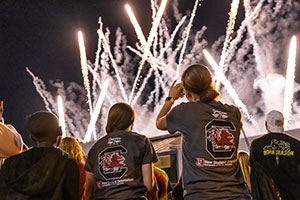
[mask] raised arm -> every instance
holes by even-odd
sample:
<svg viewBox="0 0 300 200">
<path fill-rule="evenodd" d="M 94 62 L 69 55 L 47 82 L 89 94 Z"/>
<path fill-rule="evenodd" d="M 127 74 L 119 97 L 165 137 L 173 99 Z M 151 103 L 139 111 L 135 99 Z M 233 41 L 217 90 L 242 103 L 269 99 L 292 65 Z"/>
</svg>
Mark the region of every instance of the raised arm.
<svg viewBox="0 0 300 200">
<path fill-rule="evenodd" d="M 174 102 L 179 98 L 183 97 L 185 95 L 180 94 L 183 87 L 181 82 L 176 84 L 176 81 L 174 81 L 170 88 L 169 92 L 168 97 L 165 102 L 158 115 L 156 119 L 156 127 L 161 130 L 167 130 L 167 122 L 166 117 L 167 115 L 170 111 L 172 107 Z"/>
<path fill-rule="evenodd" d="M 153 182 L 154 178 L 153 180 L 153 168 L 152 163 L 146 163 L 148 164 L 143 164 L 142 166 L 143 182 L 147 189 L 147 192 L 150 192 L 152 190 Z"/>
</svg>

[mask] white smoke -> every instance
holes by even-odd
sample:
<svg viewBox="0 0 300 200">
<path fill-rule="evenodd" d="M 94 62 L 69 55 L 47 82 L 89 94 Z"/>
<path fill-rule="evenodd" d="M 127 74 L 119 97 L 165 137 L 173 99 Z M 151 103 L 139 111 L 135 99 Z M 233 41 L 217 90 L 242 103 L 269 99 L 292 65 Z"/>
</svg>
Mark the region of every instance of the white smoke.
<svg viewBox="0 0 300 200">
<path fill-rule="evenodd" d="M 264 132 L 263 122 L 265 113 L 274 108 L 282 110 L 285 66 L 286 67 L 288 41 L 295 30 L 300 28 L 300 4 L 293 0 L 256 0 L 250 1 L 246 0 L 244 5 L 247 12 L 244 20 L 233 36 L 228 55 L 224 63 L 225 74 L 250 112 L 255 118 L 262 132 Z M 191 19 L 191 14 L 183 15 L 178 11 L 178 1 L 174 0 L 172 6 L 173 10 L 171 14 L 172 18 L 165 14 L 160 24 L 154 40 L 151 53 L 153 56 L 151 65 L 147 62 L 141 72 L 142 78 L 137 89 L 138 96 L 134 96 L 136 116 L 135 130 L 150 137 L 166 133 L 158 131 L 155 127 L 155 118 L 164 101 L 170 85 L 174 80 L 180 58 L 180 53 L 185 43 L 185 36 L 189 20 Z M 126 37 L 120 29 L 116 30 L 114 44 L 110 43 L 111 31 L 107 28 L 105 30 L 100 17 L 99 22 L 100 26 L 99 30 L 103 31 L 107 45 L 106 50 L 99 39 L 95 62 L 88 62 L 88 67 L 91 77 L 92 100 L 97 99 L 106 78 L 110 79 L 109 89 L 100 114 L 96 128 L 98 139 L 105 134 L 104 129 L 108 110 L 111 105 L 117 102 L 124 101 L 122 90 L 129 96 L 134 80 L 137 67 L 144 52 L 139 43 L 134 47 L 127 44 Z M 82 142 L 90 119 L 86 102 L 86 93 L 83 87 L 75 83 L 65 84 L 61 82 L 51 83 L 56 90 L 56 95 L 47 91 L 41 80 L 36 77 L 34 81 L 37 90 L 43 99 L 47 109 L 56 112 L 56 104 L 53 100 L 58 94 L 62 96 L 64 102 L 67 128 L 71 134 L 75 136 Z M 181 64 L 181 71 L 191 64 L 204 62 L 202 50 L 210 45 L 203 36 L 208 27 L 203 27 L 198 30 L 191 29 Z M 224 40 L 224 36 L 221 37 L 211 45 L 211 50 L 213 57 L 220 58 Z M 291 128 L 300 126 L 300 107 L 299 102 L 294 102 L 294 116 Z M 244 120 L 246 134 L 250 136 L 260 134 L 251 124 Z M 233 103 L 231 97 L 221 88 L 221 100 L 226 103 Z M 159 6 L 157 0 L 150 0 L 153 11 L 153 19 Z M 300 85 L 295 85 L 295 93 L 300 91 Z M 172 27 L 170 21 L 174 21 L 179 24 Z M 117 81 L 118 73 L 121 80 Z"/>
</svg>

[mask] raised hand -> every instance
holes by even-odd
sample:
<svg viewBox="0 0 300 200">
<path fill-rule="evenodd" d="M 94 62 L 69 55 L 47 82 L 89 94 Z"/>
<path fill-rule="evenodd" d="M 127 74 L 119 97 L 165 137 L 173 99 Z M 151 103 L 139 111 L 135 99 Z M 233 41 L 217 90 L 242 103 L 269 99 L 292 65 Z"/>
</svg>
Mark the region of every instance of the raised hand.
<svg viewBox="0 0 300 200">
<path fill-rule="evenodd" d="M 177 98 L 182 98 L 184 95 L 181 94 L 181 90 L 182 92 L 183 87 L 182 83 L 176 83 L 176 79 L 172 84 L 170 88 L 168 96 L 173 98 L 175 100 L 179 99 Z"/>
</svg>

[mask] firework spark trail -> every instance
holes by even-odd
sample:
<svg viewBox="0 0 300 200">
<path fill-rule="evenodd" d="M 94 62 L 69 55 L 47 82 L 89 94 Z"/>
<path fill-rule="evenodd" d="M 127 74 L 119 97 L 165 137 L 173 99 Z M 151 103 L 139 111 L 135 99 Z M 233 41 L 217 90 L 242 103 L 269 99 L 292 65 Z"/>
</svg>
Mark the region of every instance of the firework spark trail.
<svg viewBox="0 0 300 200">
<path fill-rule="evenodd" d="M 152 75 L 154 69 L 152 67 L 150 70 L 144 79 L 144 80 L 141 86 L 139 91 L 138 92 L 132 102 L 132 106 L 134 106 L 138 99 L 141 94 L 142 90 L 141 89 L 144 89 L 147 83 L 147 81 Z"/>
<path fill-rule="evenodd" d="M 156 12 L 156 7 L 155 9 L 156 5 L 156 4 L 154 0 L 149 1 L 151 2 L 152 16 L 152 20 L 154 21 L 155 20 Z"/>
<path fill-rule="evenodd" d="M 110 48 L 105 38 L 103 31 L 100 29 L 96 32 L 98 33 L 100 38 L 102 39 L 105 51 L 107 52 L 109 56 L 112 63 L 112 65 L 116 74 L 117 80 L 118 80 L 118 84 L 122 94 L 123 98 L 125 102 L 128 102 L 128 99 L 125 92 L 125 88 L 124 87 L 118 71 L 117 66 L 117 65 L 110 50 Z"/>
<path fill-rule="evenodd" d="M 145 48 L 147 46 L 147 42 L 140 26 L 134 14 L 129 5 L 126 4 L 125 7 L 131 22 L 133 25 L 134 29 L 141 44 L 141 46 Z M 155 85 L 155 89 L 157 93 L 157 97 L 158 97 L 159 91 L 159 83 L 160 83 L 162 88 L 164 91 L 164 93 L 166 89 L 163 86 L 163 82 L 159 73 L 156 66 L 155 65 L 152 61 L 154 58 L 151 53 L 150 51 L 149 53 L 149 57 L 148 59 L 151 66 L 152 69 L 153 67 L 156 76 L 155 80 L 156 84 Z M 141 92 L 144 88 L 145 87 L 141 87 L 138 91 L 137 94 L 137 98 L 140 96 Z M 140 80 L 140 76 L 137 80 L 139 84 Z M 142 60 L 145 53 L 145 51 L 143 55 L 142 56 Z M 150 73 L 149 71 L 148 73 Z M 151 72 L 152 74 L 152 71 Z"/>
<path fill-rule="evenodd" d="M 94 65 L 96 69 L 99 65 L 100 56 L 101 48 L 101 39 L 102 38 L 98 37 L 98 45 L 97 45 L 98 47 L 96 53 L 95 63 L 94 64 Z M 98 22 L 100 26 L 99 29 L 102 30 L 103 26 L 103 24 L 101 20 L 101 17 L 99 17 L 99 21 Z"/>
<path fill-rule="evenodd" d="M 153 21 L 155 20 L 156 12 L 156 2 L 153 0 L 149 1 L 151 2 L 152 18 L 152 22 Z M 157 43 L 158 37 L 155 37 L 155 39 L 153 43 L 153 51 L 154 57 L 157 57 Z"/>
<path fill-rule="evenodd" d="M 237 46 L 241 41 L 245 32 L 249 22 L 255 20 L 262 9 L 264 1 L 265 0 L 260 0 L 260 1 L 257 5 L 252 13 L 242 21 L 241 25 L 238 30 L 237 32 L 237 36 L 236 37 L 231 43 L 230 49 L 228 51 L 228 57 L 227 55 L 224 62 L 223 71 L 226 72 L 228 68 L 228 64 L 234 55 L 237 48 Z M 256 42 L 255 37 L 253 41 L 252 39 L 252 43 L 255 44 Z M 256 55 L 255 57 L 256 63 L 258 62 Z M 259 70 L 261 69 L 258 69 L 261 75 L 262 74 L 264 73 Z M 256 46 L 254 46 L 254 49 L 256 49 Z M 245 4 L 245 1 L 244 2 Z M 246 11 L 246 8 L 245 9 Z"/>
<path fill-rule="evenodd" d="M 166 88 L 165 84 L 162 79 L 162 78 L 157 69 L 158 63 L 158 62 L 153 56 L 151 60 L 150 59 L 151 68 L 150 70 L 144 79 L 144 81 L 143 83 L 137 92 L 135 96 L 133 102 L 132 100 L 132 105 L 136 105 L 135 104 L 137 100 L 140 96 L 145 87 L 148 80 L 150 78 L 153 71 L 153 69 L 156 77 L 156 78 L 160 84 L 160 86 L 165 94 L 168 90 L 168 88 Z M 127 48 L 139 56 L 142 57 L 142 54 L 141 54 L 135 49 L 129 46 L 127 46 Z M 163 66 L 166 68 L 169 66 L 165 65 Z M 157 88 L 158 91 L 156 91 L 158 95 L 159 91 Z M 155 63 L 155 65 L 157 66 L 153 67 Z"/>
<path fill-rule="evenodd" d="M 253 46 L 253 52 L 257 66 L 257 69 L 261 76 L 265 76 L 266 75 L 263 69 L 261 68 L 264 66 L 266 67 L 263 62 L 262 56 L 263 54 L 261 51 L 260 45 L 257 42 L 255 38 L 255 33 L 252 27 L 252 22 L 255 16 L 257 17 L 258 12 L 256 12 L 261 10 L 254 10 L 253 14 L 251 12 L 250 0 L 244 0 L 245 13 L 246 19 L 247 17 L 247 22 L 246 24 L 249 35 L 250 40 Z M 263 0 L 258 4 L 258 6 L 256 7 L 261 8 Z M 253 16 L 252 18 L 251 13 Z"/>
<path fill-rule="evenodd" d="M 230 47 L 230 43 L 232 39 L 232 35 L 233 35 L 236 18 L 239 6 L 239 0 L 232 0 L 231 7 L 229 14 L 229 18 L 226 30 L 226 34 L 224 44 L 221 55 L 219 65 L 220 69 L 223 71 L 225 59 L 228 55 L 228 51 Z M 216 81 L 216 87 L 218 90 L 220 82 L 219 81 Z M 216 76 L 215 79 L 217 78 Z"/>
<path fill-rule="evenodd" d="M 49 95 L 45 94 L 46 88 L 46 87 L 43 81 L 37 77 L 30 71 L 28 67 L 26 67 L 26 71 L 31 75 L 33 79 L 33 83 L 35 87 L 36 90 L 43 100 L 43 101 L 45 104 L 45 108 L 50 112 L 51 112 L 50 105 L 50 104 L 53 105 L 53 100 L 51 95 Z M 51 102 L 52 100 L 52 104 Z"/>
<path fill-rule="evenodd" d="M 87 62 L 85 47 L 84 42 L 83 35 L 81 31 L 79 31 L 78 34 L 78 38 L 80 51 L 81 65 L 82 74 L 84 82 L 84 86 L 87 92 L 88 102 L 90 114 L 91 116 L 93 112 L 92 107 L 92 103 L 90 91 L 90 87 L 88 75 Z"/>
<path fill-rule="evenodd" d="M 157 69 L 162 70 L 164 69 L 161 67 L 168 68 L 168 65 L 154 57 L 151 57 L 151 63 L 152 61 L 155 65 Z M 138 50 L 133 48 L 134 47 L 128 46 L 127 47 L 128 49 L 140 57 L 142 57 L 142 55 Z"/>
<path fill-rule="evenodd" d="M 290 121 L 292 117 L 292 107 L 293 103 L 294 85 L 295 73 L 296 61 L 296 36 L 293 36 L 290 43 L 289 56 L 288 60 L 288 64 L 286 74 L 286 79 L 284 97 L 284 105 L 283 110 L 284 120 L 284 124 L 285 128 L 288 128 L 290 124 Z"/>
<path fill-rule="evenodd" d="M 101 79 L 98 73 L 90 66 L 88 66 L 89 71 L 91 72 L 93 76 L 95 81 L 99 86 L 101 88 L 103 87 L 101 81 L 100 81 Z M 107 94 L 106 97 L 110 105 L 114 104 L 113 103 L 113 101 L 109 94 Z"/>
<path fill-rule="evenodd" d="M 219 67 L 207 50 L 204 49 L 203 52 L 206 58 L 217 75 L 220 80 L 221 84 L 222 83 L 232 99 L 233 99 L 235 104 L 242 112 L 247 119 L 258 129 L 257 123 L 253 117 L 253 116 L 249 114 L 247 107 L 245 105 L 240 99 L 238 95 L 234 89 L 231 84 L 220 69 Z"/>
<path fill-rule="evenodd" d="M 135 93 L 136 86 L 140 77 L 140 74 L 142 70 L 146 60 L 147 60 L 150 52 L 150 48 L 151 46 L 157 31 L 158 27 L 166 6 L 167 2 L 167 0 L 162 0 L 162 2 L 160 6 L 152 26 L 150 32 L 147 43 L 146 44 L 144 50 L 143 56 L 139 66 L 137 74 L 132 88 L 129 100 L 129 103 L 131 103 L 133 97 L 134 91 Z"/>
<path fill-rule="evenodd" d="M 178 79 L 181 65 L 183 60 L 184 53 L 186 48 L 189 36 L 193 21 L 196 14 L 197 8 L 199 6 L 201 6 L 202 5 L 198 3 L 204 0 L 196 0 L 194 6 L 193 11 L 191 15 L 191 17 L 186 30 L 184 33 L 184 41 L 183 46 L 180 53 L 179 61 L 177 66 L 176 79 Z"/>
<path fill-rule="evenodd" d="M 163 63 L 159 62 L 156 58 L 151 56 L 149 59 L 149 62 L 155 73 L 156 79 L 158 79 L 159 82 L 162 89 L 164 93 L 166 92 L 168 88 L 165 87 L 165 83 L 164 83 L 160 74 L 159 73 L 158 69 L 160 64 L 167 68 L 168 66 Z M 142 54 L 140 52 L 133 48 L 129 46 L 126 47 L 137 55 L 141 57 L 142 57 Z M 142 91 L 143 91 L 144 87 L 140 87 L 136 95 L 138 97 L 140 96 Z M 150 71 L 147 73 L 151 73 Z M 146 81 L 149 79 L 145 79 Z M 147 74 L 146 76 L 148 77 Z"/>
<path fill-rule="evenodd" d="M 59 119 L 59 123 L 61 127 L 62 133 L 62 138 L 66 137 L 67 136 L 66 133 L 66 127 L 64 113 L 63 102 L 61 97 L 60 94 L 57 98 L 58 113 Z"/>
<path fill-rule="evenodd" d="M 179 23 L 178 23 L 173 32 L 171 35 L 170 41 L 169 39 L 165 46 L 162 50 L 158 58 L 158 60 L 162 59 L 162 58 L 164 54 L 173 42 L 176 35 L 179 30 L 183 24 L 186 19 L 186 16 L 184 16 Z"/>
<path fill-rule="evenodd" d="M 168 34 L 168 30 L 165 19 L 163 19 L 162 18 L 161 23 L 159 27 L 157 36 L 155 37 L 157 41 L 159 37 L 159 42 L 158 40 L 157 45 L 158 48 L 153 48 L 154 54 L 155 58 L 156 56 L 157 58 L 158 54 L 161 54 L 161 52 L 164 47 L 164 40 L 167 41 L 171 40 L 170 39 L 170 35 Z M 154 44 L 153 47 L 155 47 Z"/>
<path fill-rule="evenodd" d="M 89 124 L 88 127 L 87 131 L 84 138 L 84 143 L 89 142 L 91 138 L 93 132 L 95 132 L 95 126 L 99 115 L 106 95 L 109 83 L 109 79 L 106 79 L 106 80 L 100 94 L 96 104 L 94 112 L 92 116 Z"/>
<path fill-rule="evenodd" d="M 125 8 L 126 10 L 131 22 L 132 23 L 140 43 L 141 44 L 143 48 L 145 48 L 145 44 L 147 43 L 142 30 L 133 12 L 131 8 L 127 3 L 125 6 Z"/>
<path fill-rule="evenodd" d="M 153 101 L 155 93 L 154 89 L 153 91 L 151 91 L 149 96 L 145 104 L 143 104 L 143 106 L 147 106 L 151 104 Z"/>
</svg>

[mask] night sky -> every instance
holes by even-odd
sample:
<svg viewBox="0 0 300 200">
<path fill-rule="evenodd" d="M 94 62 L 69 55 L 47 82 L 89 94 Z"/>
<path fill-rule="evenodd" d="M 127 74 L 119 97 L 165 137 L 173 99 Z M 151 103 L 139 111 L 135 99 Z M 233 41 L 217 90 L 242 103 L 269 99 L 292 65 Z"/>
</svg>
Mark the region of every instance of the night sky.
<svg viewBox="0 0 300 200">
<path fill-rule="evenodd" d="M 1 0 L 0 5 L 0 99 L 4 101 L 4 117 L 7 123 L 13 124 L 22 135 L 26 143 L 30 146 L 32 144 L 27 135 L 24 126 L 26 116 L 31 113 L 45 108 L 41 98 L 35 90 L 31 76 L 26 72 L 25 67 L 29 67 L 32 72 L 39 77 L 47 84 L 50 80 L 62 80 L 65 82 L 70 82 L 74 81 L 81 84 L 83 82 L 81 77 L 79 52 L 77 40 L 77 30 L 83 30 L 88 59 L 94 61 L 94 58 L 97 46 L 97 39 L 98 19 L 100 15 L 105 27 L 109 27 L 112 33 L 119 27 L 127 37 L 129 44 L 134 45 L 137 40 L 133 29 L 124 8 L 125 2 L 130 4 L 142 26 L 144 33 L 149 33 L 151 26 L 151 13 L 150 0 L 84 0 L 80 1 L 68 0 L 54 0 L 50 1 L 40 0 Z M 202 3 L 202 7 L 198 8 L 193 28 L 197 30 L 204 25 L 208 27 L 204 37 L 211 45 L 219 36 L 224 35 L 231 1 L 229 0 L 207 0 Z M 179 0 L 180 12 L 185 13 L 187 9 L 192 10 L 194 2 L 193 0 Z M 237 26 L 243 18 L 243 9 L 241 5 L 239 12 Z M 167 9 L 171 9 L 170 5 Z"/>
</svg>

